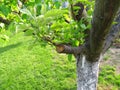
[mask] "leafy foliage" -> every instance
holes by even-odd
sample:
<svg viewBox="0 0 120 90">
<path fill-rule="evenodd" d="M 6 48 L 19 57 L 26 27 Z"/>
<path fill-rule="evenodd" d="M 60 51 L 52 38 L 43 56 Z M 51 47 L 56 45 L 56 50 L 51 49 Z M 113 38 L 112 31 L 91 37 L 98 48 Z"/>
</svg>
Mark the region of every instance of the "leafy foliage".
<svg viewBox="0 0 120 90">
<path fill-rule="evenodd" d="M 22 22 L 16 24 L 17 28 L 15 29 L 18 31 L 23 31 L 25 30 L 27 34 L 24 35 L 32 35 L 34 32 L 34 36 L 36 39 L 36 41 L 45 42 L 46 44 L 46 41 L 42 39 L 45 37 L 45 38 L 49 38 L 49 40 L 55 43 L 69 43 L 74 46 L 78 46 L 79 44 L 83 44 L 84 42 L 84 36 L 85 38 L 84 30 L 85 30 L 90 27 L 88 26 L 86 26 L 83 21 L 84 20 L 80 20 L 79 22 L 74 21 L 71 17 L 68 10 L 69 10 L 69 7 L 65 8 L 61 8 L 61 4 L 59 4 L 63 2 L 52 1 L 54 2 L 50 1 L 49 0 L 49 4 L 47 1 L 41 2 L 36 1 L 35 3 L 34 1 L 32 8 L 27 2 L 27 7 L 24 8 L 20 10 L 22 17 L 20 17 Z M 38 6 L 40 6 L 39 9 L 39 13 L 38 10 Z M 52 6 L 53 2 L 55 4 Z M 89 1 L 85 1 L 83 2 L 87 2 Z M 37 2 L 39 3 L 36 3 Z"/>
<path fill-rule="evenodd" d="M 76 2 L 80 2 L 84 3 L 88 13 L 88 21 L 91 21 L 89 20 L 91 17 L 92 8 L 94 5 L 94 1 L 91 2 L 87 0 L 78 0 L 74 1 L 72 0 L 68 0 L 66 3 L 66 0 L 47 0 L 43 1 L 39 0 L 22 0 L 16 1 L 18 0 L 13 1 L 9 0 L 10 1 L 3 0 L 1 1 L 0 12 L 0 16 L 7 19 L 11 21 L 11 23 L 8 28 L 10 30 L 17 32 L 26 31 L 25 34 L 26 35 L 33 35 L 34 32 L 34 36 L 36 39 L 36 41 L 38 41 L 42 43 L 46 43 L 46 41 L 42 39 L 45 37 L 49 38 L 52 42 L 59 43 L 69 43 L 74 46 L 77 46 L 84 43 L 84 37 L 86 36 L 83 31 L 90 27 L 88 26 L 86 26 L 82 20 L 79 22 L 74 21 L 71 16 L 69 10 L 70 12 L 70 4 L 75 4 Z"/>
</svg>

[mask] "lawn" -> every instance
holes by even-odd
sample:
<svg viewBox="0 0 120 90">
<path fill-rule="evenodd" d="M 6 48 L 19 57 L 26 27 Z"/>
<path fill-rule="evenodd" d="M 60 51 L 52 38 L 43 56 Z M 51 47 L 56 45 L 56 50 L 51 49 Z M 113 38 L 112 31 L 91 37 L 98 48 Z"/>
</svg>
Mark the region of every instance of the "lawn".
<svg viewBox="0 0 120 90">
<path fill-rule="evenodd" d="M 32 37 L 25 37 L 22 32 L 11 37 L 10 40 L 5 42 L 1 40 L 0 43 L 0 90 L 75 90 L 76 88 L 76 77 L 75 60 L 69 61 L 67 59 L 66 55 L 60 55 L 55 51 L 54 47 L 49 46 L 49 45 L 45 47 L 41 47 L 40 44 L 34 45 L 35 46 L 32 45 L 34 40 L 33 39 Z"/>
</svg>

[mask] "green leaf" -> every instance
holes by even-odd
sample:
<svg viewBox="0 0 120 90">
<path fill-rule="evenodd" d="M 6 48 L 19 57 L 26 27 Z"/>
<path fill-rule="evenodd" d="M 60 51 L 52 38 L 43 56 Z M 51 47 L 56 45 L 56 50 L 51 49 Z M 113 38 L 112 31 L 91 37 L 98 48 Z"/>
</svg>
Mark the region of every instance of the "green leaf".
<svg viewBox="0 0 120 90">
<path fill-rule="evenodd" d="M 64 22 L 60 23 L 62 22 L 56 22 L 52 24 L 51 29 L 59 29 L 66 28 L 70 25 L 68 23 Z"/>
<path fill-rule="evenodd" d="M 24 14 L 25 14 L 34 19 L 34 18 L 31 13 L 28 9 L 21 9 L 20 11 Z"/>
<path fill-rule="evenodd" d="M 118 22 L 113 21 L 112 24 L 113 25 L 118 24 Z"/>
<path fill-rule="evenodd" d="M 6 16 L 11 12 L 11 8 L 4 5 L 1 5 L 0 7 L 0 11 Z"/>
<path fill-rule="evenodd" d="M 38 25 L 43 25 L 45 23 L 45 19 L 44 15 L 40 15 L 36 17 L 36 21 Z M 36 23 L 35 22 L 35 24 L 36 24 Z"/>
<path fill-rule="evenodd" d="M 38 4 L 36 7 L 36 14 L 37 16 L 41 14 L 41 4 Z"/>
<path fill-rule="evenodd" d="M 43 3 L 41 9 L 41 13 L 43 16 L 46 12 L 46 5 L 44 4 Z"/>
<path fill-rule="evenodd" d="M 84 25 L 86 24 L 82 24 L 80 25 L 83 30 L 85 30 L 87 27 Z"/>
<path fill-rule="evenodd" d="M 79 46 L 79 41 L 77 40 L 75 40 L 75 46 Z"/>
<path fill-rule="evenodd" d="M 36 4 L 41 3 L 41 0 L 35 0 L 35 2 Z"/>
<path fill-rule="evenodd" d="M 71 61 L 72 61 L 72 54 L 68 54 L 68 60 Z"/>
<path fill-rule="evenodd" d="M 59 1 L 55 1 L 54 3 L 56 8 L 59 8 L 61 5 Z"/>
<path fill-rule="evenodd" d="M 45 17 L 51 17 L 55 18 L 63 16 L 63 14 L 67 13 L 66 10 L 53 9 L 51 10 L 49 10 L 45 15 Z"/>
</svg>

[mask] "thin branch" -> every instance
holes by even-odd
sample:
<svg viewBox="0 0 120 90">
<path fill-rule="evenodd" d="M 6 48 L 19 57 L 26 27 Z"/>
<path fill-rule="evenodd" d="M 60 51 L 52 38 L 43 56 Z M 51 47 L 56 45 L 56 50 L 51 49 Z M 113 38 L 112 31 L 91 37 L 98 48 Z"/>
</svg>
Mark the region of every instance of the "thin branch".
<svg viewBox="0 0 120 90">
<path fill-rule="evenodd" d="M 83 16 L 82 17 L 84 9 L 84 5 L 81 3 L 79 2 L 74 5 L 71 4 L 71 12 L 72 18 L 76 21 L 80 21 L 80 20 Z M 80 8 L 77 9 L 73 9 L 77 7 L 78 7 Z"/>
<path fill-rule="evenodd" d="M 43 35 L 42 39 L 50 43 L 55 46 L 58 45 L 49 38 L 51 37 L 44 36 Z"/>
<path fill-rule="evenodd" d="M 4 17 L 0 17 L 0 22 L 5 23 L 3 24 L 9 25 L 10 23 L 11 22 L 7 19 L 2 18 Z"/>
</svg>

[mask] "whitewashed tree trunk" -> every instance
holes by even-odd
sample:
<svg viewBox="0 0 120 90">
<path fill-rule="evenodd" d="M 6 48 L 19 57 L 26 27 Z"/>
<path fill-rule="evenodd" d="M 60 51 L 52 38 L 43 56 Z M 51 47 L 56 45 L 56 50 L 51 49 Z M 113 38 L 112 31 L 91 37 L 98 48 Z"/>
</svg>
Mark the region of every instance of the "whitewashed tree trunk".
<svg viewBox="0 0 120 90">
<path fill-rule="evenodd" d="M 81 56 L 77 59 L 77 90 L 97 90 L 97 83 L 98 79 L 99 65 L 99 61 L 101 60 L 99 60 L 95 62 L 91 62 L 85 59 L 87 58 L 83 55 Z"/>
</svg>

